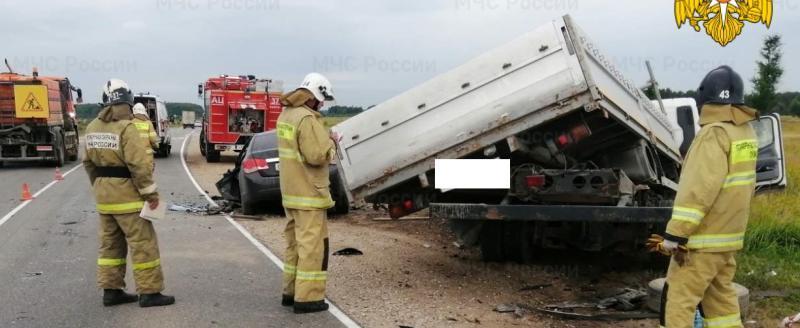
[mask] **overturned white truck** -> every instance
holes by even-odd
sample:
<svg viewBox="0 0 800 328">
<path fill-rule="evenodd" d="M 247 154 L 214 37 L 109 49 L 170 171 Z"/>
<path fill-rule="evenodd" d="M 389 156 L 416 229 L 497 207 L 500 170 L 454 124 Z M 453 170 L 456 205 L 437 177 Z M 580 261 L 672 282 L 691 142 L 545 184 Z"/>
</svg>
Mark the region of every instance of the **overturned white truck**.
<svg viewBox="0 0 800 328">
<path fill-rule="evenodd" d="M 680 174 L 682 156 L 697 131 L 698 112 L 693 99 L 676 99 L 654 104 L 604 56 L 567 15 L 395 97 L 334 127 L 344 137 L 338 142 L 339 169 L 351 199 L 360 199 L 388 209 L 391 217 L 400 217 L 429 207 L 432 216 L 450 219 L 456 232 L 467 242 L 480 244 L 485 260 L 528 260 L 538 248 L 569 248 L 592 251 L 641 249 L 650 232 L 662 232 L 670 214 Z M 510 189 L 473 189 L 435 190 L 435 159 L 498 159 L 510 159 Z M 778 116 L 768 116 L 753 124 L 759 129 L 760 149 L 758 170 L 759 188 L 786 185 Z"/>
</svg>

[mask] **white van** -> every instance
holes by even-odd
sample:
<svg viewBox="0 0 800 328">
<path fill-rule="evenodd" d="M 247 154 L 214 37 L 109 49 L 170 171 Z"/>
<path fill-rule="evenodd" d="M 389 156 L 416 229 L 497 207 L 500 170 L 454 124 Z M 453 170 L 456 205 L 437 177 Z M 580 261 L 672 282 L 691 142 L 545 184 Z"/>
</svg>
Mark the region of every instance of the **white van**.
<svg viewBox="0 0 800 328">
<path fill-rule="evenodd" d="M 148 111 L 148 115 L 155 129 L 159 139 L 159 148 L 155 155 L 159 157 L 165 157 L 169 156 L 171 149 L 170 122 L 165 102 L 156 95 L 152 95 L 149 93 L 139 93 L 134 96 L 134 103 L 142 103 Z"/>
</svg>

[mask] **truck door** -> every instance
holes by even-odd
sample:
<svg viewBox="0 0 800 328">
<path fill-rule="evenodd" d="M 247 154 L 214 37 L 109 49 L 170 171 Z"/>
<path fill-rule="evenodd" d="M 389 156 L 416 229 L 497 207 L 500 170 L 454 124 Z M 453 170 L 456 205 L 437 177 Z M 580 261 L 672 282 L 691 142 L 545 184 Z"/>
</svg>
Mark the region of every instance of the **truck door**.
<svg viewBox="0 0 800 328">
<path fill-rule="evenodd" d="M 771 114 L 762 117 L 758 120 L 751 123 L 756 131 L 759 145 L 759 151 L 756 169 L 757 175 L 757 191 L 763 191 L 776 188 L 783 188 L 787 185 L 786 168 L 783 143 L 781 120 L 779 114 Z"/>
</svg>

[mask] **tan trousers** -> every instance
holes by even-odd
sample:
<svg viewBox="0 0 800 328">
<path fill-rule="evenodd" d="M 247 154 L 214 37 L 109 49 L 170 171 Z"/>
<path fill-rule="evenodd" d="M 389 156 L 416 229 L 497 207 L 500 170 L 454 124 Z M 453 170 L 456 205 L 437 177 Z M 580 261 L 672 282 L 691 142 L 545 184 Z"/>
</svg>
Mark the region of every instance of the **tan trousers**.
<svg viewBox="0 0 800 328">
<path fill-rule="evenodd" d="M 287 242 L 287 246 L 284 257 L 284 272 L 283 295 L 294 296 L 295 303 L 322 301 L 325 297 L 329 251 L 327 221 L 327 212 L 323 210 L 306 210 L 284 209 L 289 220 L 285 229 L 284 234 Z"/>
<path fill-rule="evenodd" d="M 735 252 L 708 253 L 696 252 L 691 252 L 688 257 L 688 262 L 681 266 L 673 259 L 670 264 L 667 275 L 667 281 L 662 295 L 661 326 L 669 328 L 689 328 L 693 326 L 697 305 L 701 306 L 706 327 L 742 327 L 741 317 L 736 292 L 733 286 L 733 279 L 736 271 Z"/>
<path fill-rule="evenodd" d="M 132 254 L 133 270 L 137 293 L 142 294 L 158 293 L 164 290 L 163 275 L 160 264 L 160 257 L 156 233 L 150 221 L 140 218 L 138 213 L 110 215 L 100 214 L 100 220 L 98 238 L 100 245 L 97 266 L 97 275 L 98 287 L 104 289 L 124 289 L 128 248 L 129 246 Z"/>
</svg>

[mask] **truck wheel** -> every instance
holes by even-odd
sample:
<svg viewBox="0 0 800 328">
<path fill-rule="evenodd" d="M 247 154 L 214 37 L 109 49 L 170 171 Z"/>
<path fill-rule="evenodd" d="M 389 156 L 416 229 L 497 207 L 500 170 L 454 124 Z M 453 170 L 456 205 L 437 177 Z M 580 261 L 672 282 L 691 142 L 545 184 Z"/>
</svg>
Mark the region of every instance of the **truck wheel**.
<svg viewBox="0 0 800 328">
<path fill-rule="evenodd" d="M 480 242 L 480 246 L 482 258 L 484 261 L 491 262 L 500 262 L 505 261 L 504 242 L 504 231 L 503 222 L 496 222 L 486 221 L 481 229 Z"/>
<path fill-rule="evenodd" d="M 79 149 L 80 145 L 79 136 L 76 134 L 74 137 L 74 146 L 73 150 L 68 156 L 68 160 L 71 161 L 77 161 L 79 156 Z"/>
<path fill-rule="evenodd" d="M 60 133 L 57 133 L 55 137 L 54 144 L 53 143 L 54 154 L 55 158 L 53 164 L 57 167 L 62 167 L 65 163 L 65 151 L 66 153 L 65 145 L 63 137 Z"/>
<path fill-rule="evenodd" d="M 202 130 L 199 137 L 199 145 L 201 154 L 204 158 L 207 154 L 206 155 L 205 135 L 204 130 Z"/>
<path fill-rule="evenodd" d="M 257 214 L 256 207 L 250 203 L 246 202 L 243 200 L 241 204 L 242 212 L 245 215 L 253 215 Z"/>
</svg>

